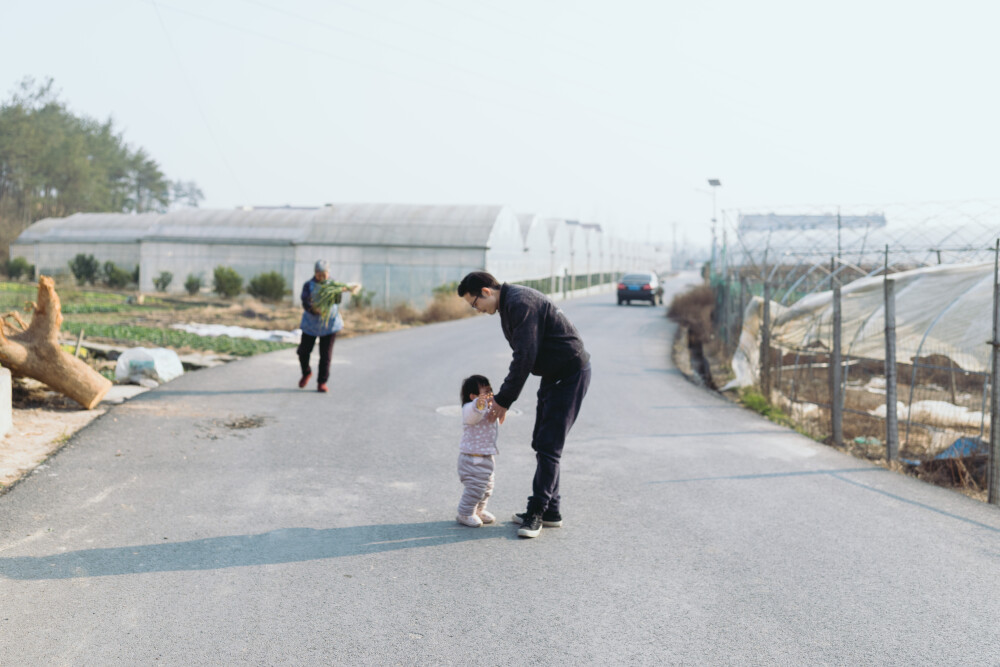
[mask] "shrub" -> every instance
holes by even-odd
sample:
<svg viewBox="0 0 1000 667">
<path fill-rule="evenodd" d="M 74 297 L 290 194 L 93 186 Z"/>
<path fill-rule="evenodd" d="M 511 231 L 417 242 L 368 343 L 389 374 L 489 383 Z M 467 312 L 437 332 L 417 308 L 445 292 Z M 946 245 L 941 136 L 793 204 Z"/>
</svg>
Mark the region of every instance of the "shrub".
<svg viewBox="0 0 1000 667">
<path fill-rule="evenodd" d="M 435 296 L 433 300 L 425 309 L 421 319 L 426 323 L 440 322 L 454 320 L 476 315 L 477 311 L 471 308 L 465 300 L 457 295 L 457 291 L 453 289 L 449 291 L 441 291 L 435 290 Z"/>
<path fill-rule="evenodd" d="M 225 266 L 219 266 L 214 269 L 214 276 L 213 283 L 214 291 L 221 296 L 228 298 L 232 298 L 238 295 L 242 288 L 243 279 L 233 268 Z"/>
<path fill-rule="evenodd" d="M 165 292 L 172 281 L 173 275 L 171 272 L 163 271 L 153 280 L 156 291 Z"/>
<path fill-rule="evenodd" d="M 686 292 L 674 296 L 668 309 L 667 316 L 672 319 L 688 327 L 693 334 L 701 341 L 709 341 L 712 337 L 712 315 L 715 305 L 715 293 L 709 285 L 700 285 Z"/>
<path fill-rule="evenodd" d="M 439 296 L 457 296 L 458 281 L 451 281 L 453 282 L 445 283 L 432 289 L 432 292 L 436 300 Z"/>
<path fill-rule="evenodd" d="M 375 292 L 363 288 L 356 294 L 351 296 L 350 306 L 356 308 L 371 308 L 375 296 Z"/>
<path fill-rule="evenodd" d="M 99 276 L 100 264 L 93 255 L 86 255 L 81 253 L 76 255 L 68 264 L 79 286 L 88 283 L 93 284 Z"/>
<path fill-rule="evenodd" d="M 189 274 L 185 282 L 184 287 L 188 294 L 193 296 L 199 293 L 203 285 L 202 278 L 193 274 Z"/>
<path fill-rule="evenodd" d="M 284 277 L 279 272 L 269 272 L 258 275 L 252 278 L 247 287 L 247 292 L 251 295 L 266 301 L 280 301 L 285 295 L 287 291 L 287 285 Z"/>
<path fill-rule="evenodd" d="M 421 313 L 408 303 L 402 302 L 395 305 L 391 308 L 391 317 L 395 320 L 400 323 L 409 325 L 416 324 L 421 322 Z"/>
<path fill-rule="evenodd" d="M 11 260 L 7 266 L 7 274 L 11 279 L 18 280 L 23 275 L 32 276 L 34 272 L 34 266 L 28 263 L 26 259 L 22 257 L 16 257 Z"/>
<path fill-rule="evenodd" d="M 109 260 L 104 265 L 103 270 L 104 280 L 107 286 L 116 289 L 121 289 L 128 285 L 132 279 L 132 273 L 118 266 Z"/>
</svg>

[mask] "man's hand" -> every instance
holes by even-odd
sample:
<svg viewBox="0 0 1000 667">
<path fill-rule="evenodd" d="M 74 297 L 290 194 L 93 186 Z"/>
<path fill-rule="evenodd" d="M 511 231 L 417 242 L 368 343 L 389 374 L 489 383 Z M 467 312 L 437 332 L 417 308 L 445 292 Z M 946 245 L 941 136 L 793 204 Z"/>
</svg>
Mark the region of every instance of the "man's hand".
<svg viewBox="0 0 1000 667">
<path fill-rule="evenodd" d="M 488 414 L 487 419 L 490 423 L 498 420 L 501 425 L 504 421 L 508 409 L 499 405 L 494 402 Z"/>
</svg>

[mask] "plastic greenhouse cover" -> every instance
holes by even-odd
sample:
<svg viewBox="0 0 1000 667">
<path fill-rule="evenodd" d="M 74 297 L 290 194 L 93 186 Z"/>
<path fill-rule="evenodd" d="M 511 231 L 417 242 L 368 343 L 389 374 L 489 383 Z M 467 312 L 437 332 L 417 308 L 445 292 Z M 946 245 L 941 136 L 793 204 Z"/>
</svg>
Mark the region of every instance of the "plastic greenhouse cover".
<svg viewBox="0 0 1000 667">
<path fill-rule="evenodd" d="M 936 266 L 890 274 L 896 285 L 895 309 L 897 363 L 911 363 L 914 356 L 945 355 L 965 371 L 989 372 L 992 323 L 994 264 Z M 883 360 L 885 355 L 884 324 L 884 276 L 858 279 L 841 288 L 842 354 L 868 359 Z M 817 351 L 828 352 L 832 337 L 832 290 L 807 296 L 790 307 L 771 302 L 771 345 L 779 349 L 804 349 L 812 345 Z M 756 383 L 759 369 L 760 331 L 764 300 L 755 296 L 747 305 L 739 345 L 732 362 L 735 379 L 726 387 L 747 386 Z"/>
</svg>

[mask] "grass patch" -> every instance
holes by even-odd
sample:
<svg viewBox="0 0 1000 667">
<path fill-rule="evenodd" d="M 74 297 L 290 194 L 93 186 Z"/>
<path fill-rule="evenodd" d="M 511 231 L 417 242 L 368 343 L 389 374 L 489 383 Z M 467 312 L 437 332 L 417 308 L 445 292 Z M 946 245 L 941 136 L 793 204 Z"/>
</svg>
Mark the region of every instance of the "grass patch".
<svg viewBox="0 0 1000 667">
<path fill-rule="evenodd" d="M 136 307 L 128 302 L 128 295 L 110 292 L 83 290 L 59 286 L 57 290 L 61 304 L 61 309 L 64 314 L 98 312 L 120 312 Z M 0 308 L 9 309 L 18 309 L 23 308 L 25 303 L 34 301 L 37 297 L 38 288 L 36 284 L 30 284 L 6 282 L 0 284 Z"/>
<path fill-rule="evenodd" d="M 741 404 L 748 408 L 757 412 L 771 421 L 784 426 L 795 427 L 789 416 L 776 406 L 772 405 L 765 396 L 752 389 L 744 388 L 739 391 L 739 399 Z"/>
<path fill-rule="evenodd" d="M 85 328 L 87 337 L 108 339 L 127 344 L 148 343 L 159 347 L 186 348 L 197 350 L 208 350 L 236 356 L 249 356 L 294 347 L 294 344 L 221 336 L 216 337 L 202 336 L 174 329 L 170 329 L 129 325 L 115 325 L 74 322 L 64 322 L 62 329 L 75 335 Z"/>
<path fill-rule="evenodd" d="M 120 313 L 131 312 L 135 307 L 128 304 L 114 304 L 110 303 L 106 304 L 82 303 L 69 303 L 62 306 L 61 311 L 64 315 L 102 313 Z"/>
</svg>

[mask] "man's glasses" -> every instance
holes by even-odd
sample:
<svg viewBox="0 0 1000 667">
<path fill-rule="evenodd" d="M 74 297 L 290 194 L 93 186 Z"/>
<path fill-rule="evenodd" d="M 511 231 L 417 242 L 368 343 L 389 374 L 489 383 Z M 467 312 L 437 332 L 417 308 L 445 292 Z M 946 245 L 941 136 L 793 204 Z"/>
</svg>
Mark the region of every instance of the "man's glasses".
<svg viewBox="0 0 1000 667">
<path fill-rule="evenodd" d="M 472 306 L 475 310 L 478 301 L 478 297 L 479 299 L 481 295 L 479 295 L 475 297 L 471 304 L 471 308 Z"/>
</svg>

